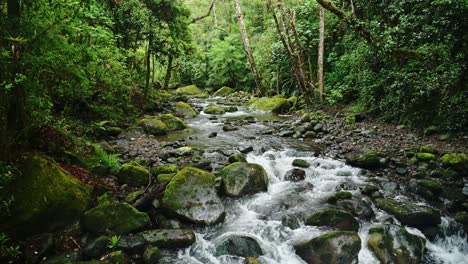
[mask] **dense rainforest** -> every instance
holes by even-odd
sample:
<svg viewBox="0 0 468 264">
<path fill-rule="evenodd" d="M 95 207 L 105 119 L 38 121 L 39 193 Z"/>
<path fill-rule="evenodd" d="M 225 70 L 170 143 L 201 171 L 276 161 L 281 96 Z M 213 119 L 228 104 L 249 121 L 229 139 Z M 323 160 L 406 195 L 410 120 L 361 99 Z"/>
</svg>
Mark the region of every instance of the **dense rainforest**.
<svg viewBox="0 0 468 264">
<path fill-rule="evenodd" d="M 468 84 L 468 4 L 466 0 L 403 1 L 373 0 L 0 0 L 0 263 L 356 263 L 464 263 L 468 256 Z"/>
</svg>

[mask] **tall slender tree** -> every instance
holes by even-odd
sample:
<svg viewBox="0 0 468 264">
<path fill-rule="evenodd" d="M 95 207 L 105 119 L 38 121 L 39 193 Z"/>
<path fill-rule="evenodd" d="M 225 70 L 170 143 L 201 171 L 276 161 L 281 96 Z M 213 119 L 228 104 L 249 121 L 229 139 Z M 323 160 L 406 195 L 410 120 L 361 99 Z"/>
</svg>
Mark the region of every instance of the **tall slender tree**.
<svg viewBox="0 0 468 264">
<path fill-rule="evenodd" d="M 325 39 L 324 41 L 325 35 L 325 13 L 324 8 L 320 5 L 319 18 L 320 16 L 319 37 L 318 58 L 318 66 L 317 70 L 318 74 L 318 88 L 320 96 L 320 99 L 323 100 L 324 90 L 324 51 Z"/>
</svg>

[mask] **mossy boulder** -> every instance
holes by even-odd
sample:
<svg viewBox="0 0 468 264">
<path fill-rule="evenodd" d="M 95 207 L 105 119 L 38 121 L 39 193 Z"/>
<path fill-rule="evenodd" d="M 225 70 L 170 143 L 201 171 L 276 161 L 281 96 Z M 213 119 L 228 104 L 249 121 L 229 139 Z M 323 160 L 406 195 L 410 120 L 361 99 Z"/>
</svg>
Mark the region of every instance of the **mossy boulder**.
<svg viewBox="0 0 468 264">
<path fill-rule="evenodd" d="M 222 179 L 222 189 L 224 194 L 231 196 L 239 196 L 258 193 L 258 192 L 267 191 L 268 187 L 268 177 L 266 172 L 262 166 L 257 164 L 242 162 L 237 162 L 227 166 L 220 171 L 219 175 Z"/>
<path fill-rule="evenodd" d="M 352 263 L 357 260 L 358 255 L 361 248 L 361 240 L 359 236 L 356 232 L 348 231 L 333 231 L 335 232 L 330 232 L 302 243 L 293 245 L 297 255 L 301 257 L 307 264 L 335 264 Z"/>
<path fill-rule="evenodd" d="M 214 93 L 213 96 L 218 96 L 225 97 L 233 93 L 235 91 L 232 88 L 228 87 L 223 87 L 221 88 Z"/>
<path fill-rule="evenodd" d="M 431 153 L 426 153 L 422 152 L 420 153 L 416 153 L 415 156 L 416 157 L 418 161 L 422 161 L 427 162 L 432 161 L 437 159 L 437 156 Z"/>
<path fill-rule="evenodd" d="M 368 151 L 366 152 L 361 154 L 350 156 L 347 157 L 346 160 L 348 164 L 354 166 L 366 169 L 377 169 L 383 167 L 383 165 L 380 161 L 382 154 L 378 152 L 374 151 Z"/>
<path fill-rule="evenodd" d="M 422 146 L 419 150 L 420 153 L 428 153 L 437 154 L 439 153 L 438 150 L 433 147 L 434 146 L 428 145 L 424 145 L 426 146 Z"/>
<path fill-rule="evenodd" d="M 251 107 L 256 110 L 266 111 L 270 111 L 273 113 L 280 114 L 284 114 L 288 112 L 292 106 L 291 102 L 284 98 L 282 98 L 276 97 L 272 98 L 263 97 L 255 100 L 251 100 Z"/>
<path fill-rule="evenodd" d="M 119 234 L 126 234 L 143 228 L 150 225 L 150 220 L 147 214 L 139 211 L 132 206 L 126 203 L 117 203 L 111 204 L 101 205 L 91 209 L 84 214 L 83 219 L 83 226 L 85 230 L 96 233 L 104 233 L 108 231 Z"/>
<path fill-rule="evenodd" d="M 192 96 L 202 94 L 202 90 L 200 90 L 197 86 L 193 85 L 189 85 L 189 86 L 182 87 L 177 89 L 175 92 L 176 94 L 183 95 Z"/>
<path fill-rule="evenodd" d="M 443 191 L 443 189 L 442 184 L 436 181 L 427 179 L 429 180 L 423 180 L 417 183 L 417 193 L 427 199 L 432 200 L 436 200 Z"/>
<path fill-rule="evenodd" d="M 9 234 L 14 237 L 20 237 L 40 232 L 46 232 L 66 225 L 78 219 L 86 210 L 90 204 L 92 188 L 87 185 L 82 183 L 62 169 L 52 160 L 43 156 L 38 155 L 29 157 L 19 167 L 21 171 L 9 185 L 3 191 L 14 197 L 14 201 L 10 209 L 10 214 L 5 214 L 5 212 L 0 212 L 1 219 L 0 224 L 0 231 Z"/>
<path fill-rule="evenodd" d="M 170 182 L 170 180 L 177 174 L 175 173 L 170 173 L 168 174 L 159 174 L 157 177 L 157 182 L 160 183 Z"/>
<path fill-rule="evenodd" d="M 418 228 L 424 228 L 429 227 L 436 226 L 441 223 L 441 213 L 437 210 L 427 206 L 423 206 L 412 203 L 404 203 L 398 202 L 392 199 L 380 198 L 375 200 L 377 207 L 386 211 L 394 215 L 402 224 Z"/>
<path fill-rule="evenodd" d="M 369 229 L 369 238 L 367 242 L 370 249 L 382 264 L 393 263 L 397 264 L 420 263 L 424 253 L 425 243 L 425 239 L 416 235 L 410 234 L 404 227 L 388 224 L 387 225 L 379 226 Z"/>
<path fill-rule="evenodd" d="M 468 212 L 457 212 L 454 217 L 455 221 L 456 221 L 462 224 L 464 228 L 465 232 L 467 232 L 468 230 Z"/>
<path fill-rule="evenodd" d="M 306 161 L 302 159 L 297 159 L 293 160 L 293 161 L 292 165 L 297 167 L 306 168 L 310 167 L 310 164 Z"/>
<path fill-rule="evenodd" d="M 146 264 L 149 264 L 158 263 L 160 255 L 160 251 L 158 247 L 156 247 L 150 246 L 146 248 L 143 255 L 143 259 Z"/>
<path fill-rule="evenodd" d="M 225 113 L 225 111 L 224 109 L 213 104 L 210 104 L 204 109 L 204 113 L 214 115 L 221 115 Z"/>
<path fill-rule="evenodd" d="M 153 176 L 157 176 L 161 174 L 169 174 L 176 173 L 179 171 L 178 167 L 174 164 L 163 164 L 161 165 L 156 166 L 152 168 L 151 169 L 151 173 Z"/>
<path fill-rule="evenodd" d="M 127 163 L 122 165 L 118 173 L 118 177 L 119 183 L 124 184 L 128 184 L 129 186 L 136 187 L 140 187 L 148 184 L 148 181 L 149 171 L 144 167 L 130 163 Z"/>
<path fill-rule="evenodd" d="M 257 241 L 253 237 L 233 235 L 228 237 L 221 242 L 216 248 L 216 253 L 218 256 L 223 255 L 228 255 L 244 257 L 258 257 L 263 255 L 263 251 Z"/>
<path fill-rule="evenodd" d="M 195 233 L 190 229 L 157 229 L 153 230 L 149 230 L 138 233 L 137 236 L 142 236 L 146 244 L 163 248 L 182 248 L 191 246 L 196 240 Z"/>
<path fill-rule="evenodd" d="M 258 260 L 254 257 L 248 257 L 244 260 L 243 264 L 260 264 Z"/>
<path fill-rule="evenodd" d="M 460 173 L 464 174 L 468 173 L 468 156 L 464 153 L 450 153 L 443 156 L 442 155 L 441 161 L 442 165 L 447 168 L 451 168 L 455 170 Z"/>
<path fill-rule="evenodd" d="M 192 222 L 202 224 L 213 224 L 223 220 L 225 215 L 224 206 L 215 189 L 215 176 L 208 172 L 196 168 L 186 167 L 177 173 L 170 181 L 164 193 L 162 204 L 163 207 L 172 211 L 181 217 Z"/>
<path fill-rule="evenodd" d="M 359 231 L 359 223 L 354 216 L 349 213 L 345 211 L 333 209 L 329 209 L 323 211 L 317 212 L 308 217 L 306 221 L 306 225 L 321 226 L 331 226 L 343 231 Z"/>
<path fill-rule="evenodd" d="M 188 104 L 184 102 L 178 102 L 176 105 L 175 110 L 175 114 L 177 117 L 184 118 L 192 118 L 197 116 L 197 114 L 195 110 Z"/>
<path fill-rule="evenodd" d="M 188 127 L 186 123 L 181 119 L 178 117 L 173 116 L 175 115 L 169 114 L 165 114 L 160 116 L 161 121 L 166 125 L 168 131 L 173 131 L 182 130 Z"/>
<path fill-rule="evenodd" d="M 333 195 L 328 198 L 327 197 L 327 202 L 332 204 L 336 204 L 337 201 L 342 200 L 350 199 L 352 198 L 352 194 L 351 192 L 343 191 L 341 192 L 339 192 Z"/>
<path fill-rule="evenodd" d="M 138 125 L 144 129 L 144 131 L 150 134 L 158 136 L 159 135 L 166 135 L 168 130 L 166 124 L 157 117 L 146 117 L 148 118 L 143 118 L 138 121 Z"/>
<path fill-rule="evenodd" d="M 229 157 L 228 162 L 232 164 L 232 163 L 239 162 L 247 162 L 246 157 L 244 154 L 234 154 Z"/>
<path fill-rule="evenodd" d="M 289 103 L 291 104 L 291 108 L 289 109 L 295 109 L 297 105 L 298 99 L 296 96 L 292 96 L 288 98 Z"/>
</svg>

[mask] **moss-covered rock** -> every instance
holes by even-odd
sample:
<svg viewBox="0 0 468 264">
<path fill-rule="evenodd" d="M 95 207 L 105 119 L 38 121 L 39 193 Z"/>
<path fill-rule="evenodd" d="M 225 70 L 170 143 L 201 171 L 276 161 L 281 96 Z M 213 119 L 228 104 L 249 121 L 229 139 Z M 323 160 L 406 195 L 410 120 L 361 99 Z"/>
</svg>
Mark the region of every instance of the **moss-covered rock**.
<svg viewBox="0 0 468 264">
<path fill-rule="evenodd" d="M 137 236 L 142 236 L 146 243 L 153 246 L 157 246 L 163 248 L 182 248 L 191 246 L 196 240 L 194 231 L 190 229 L 158 229 L 154 230 L 148 230 L 137 234 Z"/>
<path fill-rule="evenodd" d="M 351 199 L 352 197 L 352 193 L 345 191 L 341 191 L 343 192 L 339 192 L 333 195 L 328 198 L 327 197 L 327 202 L 332 204 L 336 204 L 336 202 L 340 200 Z"/>
<path fill-rule="evenodd" d="M 244 257 L 258 257 L 263 255 L 263 251 L 257 241 L 253 238 L 246 236 L 240 236 L 234 235 L 228 237 L 221 242 L 216 248 L 216 254 L 220 256 L 221 255 L 228 255 Z"/>
<path fill-rule="evenodd" d="M 448 153 L 450 154 L 445 154 L 441 159 L 442 165 L 447 168 L 451 168 L 459 172 L 460 173 L 464 174 L 468 173 L 468 156 L 464 153 Z"/>
<path fill-rule="evenodd" d="M 235 91 L 231 88 L 227 87 L 223 87 L 221 88 L 214 93 L 213 96 L 219 96 L 224 97 L 229 95 L 233 93 Z"/>
<path fill-rule="evenodd" d="M 239 196 L 257 193 L 258 192 L 267 191 L 268 185 L 268 177 L 266 172 L 263 167 L 257 164 L 241 162 L 237 162 L 227 166 L 220 171 L 219 175 L 222 179 L 222 189 L 224 194 L 231 196 Z"/>
<path fill-rule="evenodd" d="M 229 157 L 228 162 L 232 164 L 232 163 L 239 162 L 247 162 L 246 156 L 243 154 L 234 154 Z"/>
<path fill-rule="evenodd" d="M 178 167 L 174 164 L 163 164 L 161 165 L 156 166 L 152 168 L 151 169 L 151 173 L 153 176 L 157 176 L 161 174 L 169 174 L 176 173 L 179 171 Z"/>
<path fill-rule="evenodd" d="M 170 182 L 172 178 L 177 174 L 175 173 L 170 173 L 168 174 L 159 174 L 157 177 L 157 182 L 160 183 Z"/>
<path fill-rule="evenodd" d="M 178 117 L 173 116 L 175 115 L 169 114 L 165 114 L 160 116 L 161 121 L 166 125 L 168 131 L 173 131 L 182 130 L 188 127 L 186 123 L 181 119 Z"/>
<path fill-rule="evenodd" d="M 419 150 L 420 153 L 425 153 L 438 154 L 438 150 L 436 149 L 431 145 L 424 145 L 426 146 L 422 146 Z"/>
<path fill-rule="evenodd" d="M 383 164 L 379 163 L 382 156 L 382 154 L 378 152 L 374 151 L 369 151 L 362 154 L 350 156 L 346 158 L 348 164 L 358 167 L 366 169 L 377 169 L 383 167 Z"/>
<path fill-rule="evenodd" d="M 46 232 L 70 223 L 78 219 L 86 210 L 91 200 L 91 195 L 92 189 L 88 185 L 84 184 L 63 170 L 53 161 L 43 156 L 32 156 L 25 160 L 20 167 L 21 172 L 7 187 L 4 191 L 14 197 L 14 201 L 10 209 L 11 211 L 9 215 L 1 211 L 0 231 L 9 234 L 14 237 L 20 237 L 40 232 Z"/>
<path fill-rule="evenodd" d="M 127 184 L 130 186 L 136 187 L 140 187 L 148 184 L 148 180 L 149 171 L 144 167 L 128 163 L 122 165 L 118 173 L 118 175 L 119 183 L 123 184 Z"/>
<path fill-rule="evenodd" d="M 330 232 L 302 243 L 293 245 L 297 255 L 301 257 L 307 264 L 335 264 L 352 263 L 357 260 L 358 255 L 361 248 L 361 240 L 359 236 L 356 232 L 346 231 L 333 231 L 335 232 Z"/>
<path fill-rule="evenodd" d="M 117 201 L 114 196 L 112 192 L 109 191 L 105 193 L 97 198 L 97 205 L 104 205 L 117 203 Z"/>
<path fill-rule="evenodd" d="M 202 90 L 200 90 L 197 86 L 193 85 L 189 85 L 189 86 L 182 87 L 177 89 L 175 92 L 180 95 L 187 95 L 189 96 L 198 95 L 202 94 Z"/>
<path fill-rule="evenodd" d="M 207 224 L 211 224 L 216 223 L 224 219 L 225 214 L 224 210 L 224 206 L 215 189 L 215 176 L 208 172 L 196 168 L 186 167 L 177 173 L 170 181 L 164 193 L 162 201 L 162 206 L 176 213 L 181 217 L 194 223 Z"/>
<path fill-rule="evenodd" d="M 439 211 L 430 207 L 426 206 L 417 205 L 412 203 L 401 203 L 396 201 L 392 199 L 385 199 L 381 198 L 375 200 L 377 206 L 382 209 L 394 215 L 402 224 L 418 228 L 423 228 L 428 227 L 435 226 L 441 223 L 441 215 Z"/>
<path fill-rule="evenodd" d="M 388 224 L 387 225 L 379 226 L 370 229 L 369 233 L 370 235 L 367 243 L 370 249 L 382 264 L 393 263 L 398 264 L 421 263 L 425 246 L 425 239 L 416 235 L 410 234 L 404 227 Z"/>
<path fill-rule="evenodd" d="M 439 182 L 432 180 L 423 180 L 419 182 L 418 181 L 417 189 L 417 193 L 427 199 L 434 200 L 436 200 L 443 191 L 443 187 L 442 186 Z"/>
<path fill-rule="evenodd" d="M 302 159 L 297 159 L 293 160 L 293 161 L 292 165 L 297 167 L 306 168 L 310 167 L 310 164 L 306 161 Z"/>
<path fill-rule="evenodd" d="M 160 255 L 160 251 L 158 247 L 150 246 L 146 248 L 143 255 L 143 259 L 146 264 L 151 264 L 158 263 L 158 262 Z"/>
<path fill-rule="evenodd" d="M 432 135 L 436 134 L 440 132 L 440 129 L 436 126 L 429 126 L 431 127 L 427 127 L 424 131 L 424 134 L 427 135 Z"/>
<path fill-rule="evenodd" d="M 108 231 L 120 234 L 126 234 L 130 232 L 135 231 L 150 225 L 150 220 L 148 214 L 138 211 L 137 209 L 126 203 L 101 205 L 91 209 L 84 214 L 83 221 L 83 226 L 85 230 L 96 233 L 104 233 Z"/>
<path fill-rule="evenodd" d="M 289 104 L 290 102 L 291 108 L 289 109 L 293 109 L 297 108 L 297 106 L 298 98 L 296 96 L 292 96 L 288 98 Z"/>
<path fill-rule="evenodd" d="M 138 190 L 138 191 L 133 192 L 127 195 L 124 200 L 126 201 L 124 202 L 131 203 L 133 201 L 134 201 L 141 196 L 144 192 L 142 190 Z"/>
<path fill-rule="evenodd" d="M 260 264 L 258 260 L 254 257 L 249 257 L 245 258 L 245 259 L 243 264 Z"/>
<path fill-rule="evenodd" d="M 142 127 L 144 130 L 146 132 L 153 135 L 166 135 L 168 130 L 166 124 L 163 122 L 157 117 L 149 117 L 147 118 L 143 118 L 138 121 L 138 125 Z"/>
<path fill-rule="evenodd" d="M 176 105 L 175 111 L 175 115 L 178 117 L 183 118 L 192 118 L 197 116 L 197 114 L 195 110 L 188 104 L 184 102 L 178 102 Z"/>
<path fill-rule="evenodd" d="M 343 231 L 359 231 L 359 222 L 349 213 L 345 211 L 333 209 L 330 209 L 318 212 L 317 212 L 308 217 L 305 224 L 316 226 L 331 226 Z"/>
<path fill-rule="evenodd" d="M 104 263 L 117 264 L 130 264 L 131 262 L 130 258 L 122 251 L 120 250 L 109 253 L 105 256 L 100 263 Z M 77 263 L 75 264 L 80 264 L 78 263 Z"/>
<path fill-rule="evenodd" d="M 225 113 L 225 111 L 224 109 L 213 104 L 209 104 L 204 110 L 204 113 L 208 114 L 217 115 L 221 115 Z"/>
<path fill-rule="evenodd" d="M 426 153 L 420 152 L 422 153 L 416 153 L 415 156 L 418 160 L 419 161 L 423 161 L 427 162 L 429 161 L 436 160 L 437 156 L 431 153 Z"/>
<path fill-rule="evenodd" d="M 283 98 L 276 97 L 272 98 L 263 97 L 261 98 L 249 101 L 250 104 L 251 102 L 251 107 L 256 110 L 266 111 L 270 111 L 277 114 L 282 114 L 287 113 L 290 109 L 292 105 L 291 104 L 287 99 Z"/>
</svg>

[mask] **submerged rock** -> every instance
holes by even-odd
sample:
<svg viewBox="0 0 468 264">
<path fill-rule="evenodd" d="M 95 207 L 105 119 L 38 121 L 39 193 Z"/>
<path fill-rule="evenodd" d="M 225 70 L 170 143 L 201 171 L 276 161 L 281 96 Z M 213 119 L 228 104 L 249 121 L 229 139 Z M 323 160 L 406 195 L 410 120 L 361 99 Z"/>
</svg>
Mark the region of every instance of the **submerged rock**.
<svg viewBox="0 0 468 264">
<path fill-rule="evenodd" d="M 192 222 L 202 224 L 213 224 L 223 220 L 225 215 L 224 206 L 215 189 L 215 176 L 208 172 L 196 168 L 186 167 L 177 173 L 170 181 L 164 193 L 162 201 L 162 206 L 174 212 L 181 217 Z"/>
<path fill-rule="evenodd" d="M 358 255 L 361 248 L 361 240 L 359 236 L 356 232 L 346 231 L 333 231 L 335 232 L 330 232 L 302 243 L 294 245 L 294 249 L 296 250 L 296 254 L 302 258 L 307 264 L 337 264 L 352 263 L 357 260 Z"/>
<path fill-rule="evenodd" d="M 196 241 L 195 234 L 192 229 L 158 229 L 154 230 L 150 230 L 139 233 L 137 235 L 142 237 L 146 243 L 150 245 L 155 246 L 162 248 L 183 248 L 191 246 Z"/>
<path fill-rule="evenodd" d="M 92 189 L 87 185 L 82 183 L 62 169 L 53 161 L 43 156 L 32 156 L 23 162 L 20 168 L 21 174 L 17 175 L 12 183 L 7 186 L 5 191 L 14 197 L 14 202 L 10 209 L 10 215 L 4 212 L 0 212 L 1 219 L 0 224 L 0 231 L 15 236 L 29 235 L 40 232 L 46 232 L 53 229 L 64 226 L 78 219 L 86 210 L 91 200 L 91 195 Z"/>
<path fill-rule="evenodd" d="M 268 185 L 268 177 L 266 172 L 263 167 L 257 164 L 241 162 L 237 162 L 227 166 L 219 172 L 219 176 L 222 178 L 222 189 L 225 194 L 231 196 L 239 196 L 258 193 L 258 192 L 267 191 Z"/>
<path fill-rule="evenodd" d="M 116 204 L 107 204 L 98 206 L 86 212 L 83 217 L 83 226 L 85 230 L 96 233 L 104 233 L 110 231 L 119 234 L 126 234 L 130 232 L 135 231 L 150 225 L 150 220 L 147 214 L 139 211 L 132 206 L 126 203 Z"/>
<path fill-rule="evenodd" d="M 221 244 L 216 247 L 216 255 L 230 255 L 244 257 L 258 257 L 263 255 L 263 251 L 257 241 L 253 238 L 246 236 L 230 236 L 221 243 Z"/>
<path fill-rule="evenodd" d="M 439 211 L 430 207 L 426 206 L 417 205 L 413 203 L 403 203 L 390 199 L 381 199 L 383 198 L 375 200 L 377 206 L 382 209 L 394 215 L 402 224 L 418 228 L 424 228 L 428 227 L 435 226 L 441 223 L 441 215 Z"/>
<path fill-rule="evenodd" d="M 250 102 L 253 109 L 257 110 L 266 111 L 270 111 L 277 114 L 282 114 L 286 113 L 290 110 L 291 106 L 291 102 L 284 98 L 276 97 L 270 98 L 264 97 L 256 99 Z"/>
<path fill-rule="evenodd" d="M 369 230 L 370 235 L 367 243 L 370 249 L 382 264 L 393 263 L 398 264 L 417 263 L 421 263 L 424 252 L 425 244 L 425 239 L 416 235 L 411 234 L 403 227 L 390 224 L 375 227 Z"/>
<path fill-rule="evenodd" d="M 306 173 L 304 170 L 295 168 L 294 169 L 287 171 L 285 177 L 283 178 L 287 181 L 291 181 L 295 182 L 304 180 L 306 177 Z"/>
<path fill-rule="evenodd" d="M 306 225 L 321 226 L 331 226 L 343 231 L 359 231 L 359 222 L 349 213 L 345 211 L 333 209 L 329 209 L 319 212 L 315 213 L 308 217 L 306 221 Z"/>
<path fill-rule="evenodd" d="M 183 118 L 192 118 L 197 116 L 197 114 L 195 110 L 188 104 L 184 102 L 178 102 L 176 105 L 175 111 L 175 115 L 178 117 Z"/>
</svg>

